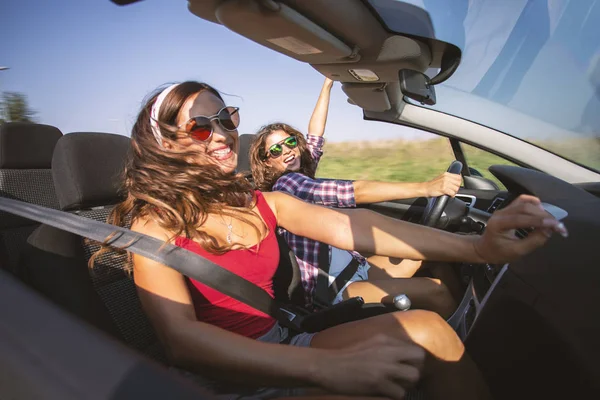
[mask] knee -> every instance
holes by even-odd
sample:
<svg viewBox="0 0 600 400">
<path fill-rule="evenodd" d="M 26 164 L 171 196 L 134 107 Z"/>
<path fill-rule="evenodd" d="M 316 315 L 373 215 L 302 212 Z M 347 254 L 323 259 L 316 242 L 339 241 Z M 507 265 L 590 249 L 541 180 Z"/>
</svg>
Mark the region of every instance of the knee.
<svg viewBox="0 0 600 400">
<path fill-rule="evenodd" d="M 423 347 L 435 357 L 445 361 L 457 361 L 464 355 L 464 346 L 455 332 L 440 315 L 434 312 L 422 310 L 415 310 L 413 311 L 397 313 L 402 320 L 408 334 L 413 341 Z"/>
<path fill-rule="evenodd" d="M 429 289 L 428 294 L 428 299 L 435 308 L 434 309 L 439 311 L 444 318 L 448 318 L 456 308 L 456 304 L 447 286 L 438 279 L 426 278 L 432 282 Z"/>
<path fill-rule="evenodd" d="M 429 293 L 431 297 L 438 300 L 447 298 L 450 294 L 448 289 L 444 283 L 440 279 L 432 278 L 424 278 L 431 282 L 430 287 Z"/>
</svg>

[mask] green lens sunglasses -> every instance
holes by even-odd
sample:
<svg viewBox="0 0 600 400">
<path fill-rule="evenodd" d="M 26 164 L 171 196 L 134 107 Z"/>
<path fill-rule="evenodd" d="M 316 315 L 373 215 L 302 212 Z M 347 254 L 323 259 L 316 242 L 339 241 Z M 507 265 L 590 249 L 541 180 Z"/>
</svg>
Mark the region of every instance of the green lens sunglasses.
<svg viewBox="0 0 600 400">
<path fill-rule="evenodd" d="M 297 147 L 298 143 L 296 136 L 291 136 L 287 138 L 277 143 L 276 143 L 269 147 L 268 152 L 265 159 L 269 157 L 276 158 L 280 157 L 283 153 L 283 148 L 282 144 L 289 148 L 289 149 L 293 149 Z"/>
</svg>

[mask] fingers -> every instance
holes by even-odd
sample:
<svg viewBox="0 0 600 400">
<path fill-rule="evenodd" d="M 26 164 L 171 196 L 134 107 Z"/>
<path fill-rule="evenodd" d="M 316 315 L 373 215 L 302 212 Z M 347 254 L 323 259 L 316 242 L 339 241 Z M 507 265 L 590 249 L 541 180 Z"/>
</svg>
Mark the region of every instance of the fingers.
<svg viewBox="0 0 600 400">
<path fill-rule="evenodd" d="M 382 368 L 379 372 L 379 377 L 383 379 L 378 379 L 376 384 L 375 393 L 394 399 L 403 399 L 406 393 L 406 389 L 414 387 L 422 376 L 419 369 L 413 366 L 404 364 L 394 364 L 396 365 L 391 365 L 386 368 Z"/>
<path fill-rule="evenodd" d="M 403 342 L 401 346 L 396 346 L 398 353 L 397 360 L 417 368 L 422 369 L 424 365 L 426 354 L 425 350 L 421 347 L 413 343 Z"/>
<path fill-rule="evenodd" d="M 532 214 L 540 213 L 540 215 L 546 212 L 542 206 L 540 201 L 537 197 L 526 195 L 521 195 L 506 207 L 502 209 L 497 212 L 499 214 L 520 213 L 524 212 Z"/>
<path fill-rule="evenodd" d="M 420 380 L 421 376 L 421 370 L 414 366 L 406 364 L 398 364 L 389 374 L 390 378 L 397 382 L 401 383 L 404 388 L 412 387 Z"/>
<path fill-rule="evenodd" d="M 541 230 L 537 230 L 530 233 L 525 239 L 519 240 L 514 243 L 516 253 L 521 256 L 529 253 L 545 244 L 549 238 L 547 234 Z"/>
<path fill-rule="evenodd" d="M 529 228 L 540 229 L 547 238 L 551 232 L 555 232 L 564 237 L 568 237 L 568 231 L 564 225 L 553 217 L 543 208 L 539 199 L 533 196 L 526 195 L 522 195 L 507 207 L 495 213 L 490 222 L 494 221 L 498 229 L 503 230 L 507 230 L 521 228 Z"/>
<path fill-rule="evenodd" d="M 364 341 L 339 351 L 325 363 L 323 373 L 319 373 L 319 377 L 325 378 L 323 385 L 326 389 L 336 392 L 382 396 L 392 399 L 403 399 L 406 394 L 407 388 L 413 387 L 420 379 L 426 353 L 421 347 L 411 342 L 397 339 L 383 334 L 378 334 Z"/>
<path fill-rule="evenodd" d="M 522 228 L 531 228 L 550 229 L 555 231 L 560 223 L 552 217 L 546 218 L 544 216 L 530 215 L 523 213 L 518 214 L 512 214 L 495 216 L 489 221 L 488 226 L 492 225 L 496 231 L 507 231 Z"/>
<path fill-rule="evenodd" d="M 511 206 L 515 205 L 515 206 L 520 204 L 523 203 L 529 203 L 534 204 L 541 205 L 541 200 L 535 196 L 523 194 L 516 199 L 508 206 L 504 209 L 508 209 L 512 207 Z"/>
<path fill-rule="evenodd" d="M 357 350 L 364 349 L 369 349 L 380 348 L 385 350 L 384 353 L 394 357 L 396 361 L 406 363 L 414 366 L 418 368 L 422 368 L 426 354 L 425 350 L 420 346 L 408 341 L 404 341 L 382 334 L 378 334 L 369 339 L 354 346 L 352 348 Z"/>
<path fill-rule="evenodd" d="M 400 384 L 387 380 L 382 380 L 379 384 L 376 390 L 377 390 L 378 394 L 382 395 L 388 398 L 396 400 L 400 400 L 405 398 L 406 392 L 404 388 Z"/>
<path fill-rule="evenodd" d="M 521 195 L 508 206 L 494 213 L 488 222 L 486 229 L 481 241 L 482 245 L 476 252 L 484 259 L 494 263 L 510 261 L 525 255 L 544 245 L 554 232 L 568 238 L 568 232 L 564 224 L 557 220 L 543 208 L 540 200 L 533 196 Z M 518 229 L 526 229 L 528 234 L 519 240 L 513 231 Z"/>
<path fill-rule="evenodd" d="M 454 197 L 460 188 L 461 182 L 462 184 L 462 179 L 461 175 L 446 172 L 441 176 L 442 180 L 442 193 L 449 196 Z"/>
</svg>

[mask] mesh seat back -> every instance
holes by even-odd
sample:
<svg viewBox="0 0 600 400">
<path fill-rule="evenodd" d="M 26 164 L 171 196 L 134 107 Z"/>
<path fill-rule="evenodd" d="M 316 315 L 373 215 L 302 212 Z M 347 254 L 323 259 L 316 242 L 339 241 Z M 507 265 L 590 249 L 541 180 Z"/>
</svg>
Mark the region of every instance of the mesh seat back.
<svg viewBox="0 0 600 400">
<path fill-rule="evenodd" d="M 90 277 L 94 288 L 105 305 L 122 338 L 126 344 L 159 361 L 166 362 L 164 350 L 148 318 L 142 308 L 133 279 L 132 265 L 129 257 L 125 254 L 110 251 L 96 258 L 94 264 L 90 270 Z M 113 207 L 106 207 L 98 209 L 78 212 L 81 216 L 105 223 Z M 85 261 L 89 261 L 90 257 L 100 249 L 100 244 L 89 240 L 83 240 L 82 244 L 84 249 Z"/>
<path fill-rule="evenodd" d="M 24 254 L 23 260 L 29 260 L 29 264 L 22 267 L 33 287 L 78 316 L 115 336 L 130 346 L 159 361 L 165 361 L 164 351 L 155 332 L 141 306 L 127 255 L 110 251 L 97 258 L 92 268 L 88 266 L 89 259 L 100 248 L 99 244 L 64 232 L 60 234 L 43 224 L 29 238 L 29 256 Z M 60 209 L 97 221 L 106 222 L 112 207 L 120 201 L 119 188 L 124 164 L 130 145 L 129 138 L 114 134 L 81 132 L 66 135 L 57 142 L 52 161 L 52 175 Z M 47 266 L 52 266 L 60 278 L 55 278 Z M 79 286 L 74 289 L 67 286 Z"/>
<path fill-rule="evenodd" d="M 58 209 L 59 205 L 55 191 L 51 171 L 51 159 L 54 148 L 62 133 L 56 128 L 51 126 L 31 123 L 5 123 L 0 128 L 0 196 L 35 204 L 51 208 Z M 29 220 L 6 213 L 0 211 L 0 267 L 13 273 L 18 274 L 17 268 L 19 255 L 24 249 L 28 236 L 40 225 Z"/>
</svg>

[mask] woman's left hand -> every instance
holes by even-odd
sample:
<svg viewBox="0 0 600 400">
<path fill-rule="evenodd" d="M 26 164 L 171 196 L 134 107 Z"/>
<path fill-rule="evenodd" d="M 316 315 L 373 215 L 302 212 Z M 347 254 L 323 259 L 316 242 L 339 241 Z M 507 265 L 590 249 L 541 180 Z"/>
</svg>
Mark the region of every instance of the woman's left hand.
<svg viewBox="0 0 600 400">
<path fill-rule="evenodd" d="M 491 263 L 500 263 L 512 261 L 525 255 L 544 245 L 553 233 L 558 233 L 565 238 L 569 235 L 564 225 L 544 210 L 539 199 L 533 196 L 521 195 L 508 206 L 495 212 L 488 222 L 485 233 L 474 242 L 475 251 L 484 262 Z M 518 238 L 515 234 L 515 229 L 529 229 L 533 228 L 524 239 Z"/>
</svg>

